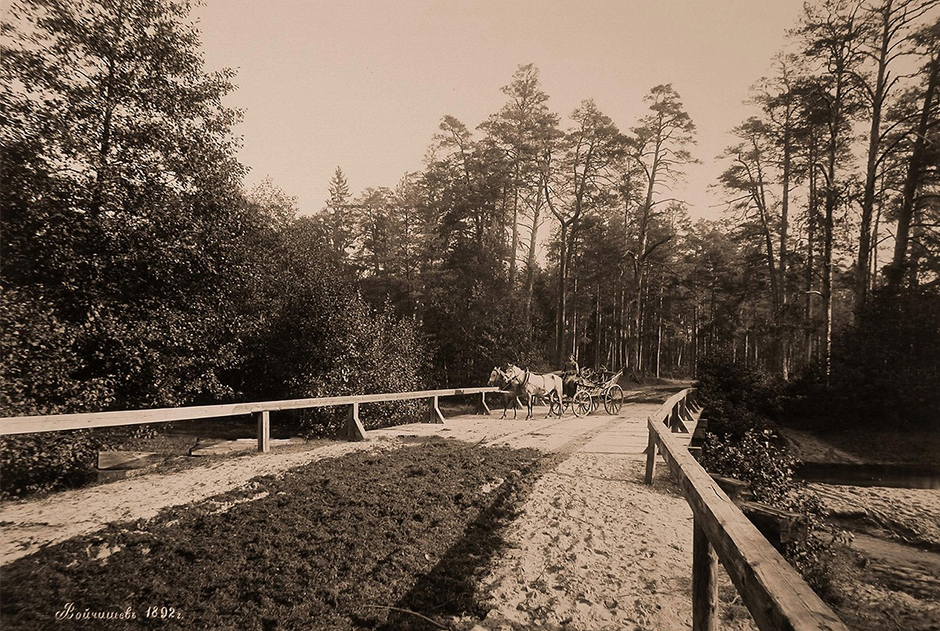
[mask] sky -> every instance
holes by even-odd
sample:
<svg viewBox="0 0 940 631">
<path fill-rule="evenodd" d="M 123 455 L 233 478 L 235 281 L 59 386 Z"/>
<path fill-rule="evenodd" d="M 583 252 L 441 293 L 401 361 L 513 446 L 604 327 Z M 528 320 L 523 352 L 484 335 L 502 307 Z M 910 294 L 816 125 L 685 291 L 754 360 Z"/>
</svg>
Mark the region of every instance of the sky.
<svg viewBox="0 0 940 631">
<path fill-rule="evenodd" d="M 698 143 L 693 152 L 702 163 L 688 167 L 686 181 L 672 189 L 675 197 L 688 201 L 691 217 L 717 217 L 722 198 L 709 188 L 723 168 L 716 157 L 733 141 L 728 132 L 752 112 L 745 104 L 751 84 L 772 72 L 772 58 L 784 45 L 786 32 L 799 18 L 803 0 L 208 0 L 194 12 L 201 30 L 207 70 L 235 68 L 237 89 L 225 103 L 244 110 L 244 119 L 235 132 L 244 139 L 239 159 L 251 169 L 246 182 L 249 187 L 268 177 L 286 193 L 296 197 L 301 214 L 314 213 L 324 207 L 334 170 L 341 166 L 354 196 L 367 187 L 395 186 L 405 173 L 419 170 L 442 117 L 452 115 L 473 129 L 507 100 L 501 91 L 520 64 L 535 63 L 551 109 L 561 116 L 563 128 L 580 101 L 590 98 L 625 132 L 648 110 L 642 99 L 654 85 L 672 83 L 697 128 Z"/>
</svg>

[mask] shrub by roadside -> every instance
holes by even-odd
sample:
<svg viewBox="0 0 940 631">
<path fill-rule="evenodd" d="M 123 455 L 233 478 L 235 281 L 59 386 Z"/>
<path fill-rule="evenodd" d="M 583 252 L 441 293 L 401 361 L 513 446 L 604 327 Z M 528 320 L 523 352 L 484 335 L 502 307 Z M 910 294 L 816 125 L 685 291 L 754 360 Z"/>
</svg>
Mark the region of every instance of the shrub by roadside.
<svg viewBox="0 0 940 631">
<path fill-rule="evenodd" d="M 838 602 L 839 596 L 833 585 L 833 564 L 838 561 L 837 550 L 849 541 L 850 534 L 830 525 L 825 519 L 825 511 L 817 497 L 808 491 L 805 484 L 794 479 L 794 472 L 800 461 L 786 453 L 777 435 L 769 429 L 748 429 L 741 438 L 708 433 L 703 447 L 701 464 L 710 472 L 747 482 L 755 501 L 802 515 L 807 524 L 807 537 L 781 544 L 781 553 L 819 594 L 831 602 Z"/>
<path fill-rule="evenodd" d="M 79 486 L 95 478 L 95 462 L 98 447 L 87 431 L 47 433 L 3 437 L 0 441 L 0 499 L 7 499 L 61 488 Z"/>
<path fill-rule="evenodd" d="M 848 541 L 849 534 L 825 522 L 823 508 L 816 497 L 807 491 L 805 484 L 794 479 L 794 473 L 800 461 L 787 453 L 785 445 L 776 432 L 777 425 L 771 418 L 779 413 L 783 400 L 783 387 L 779 382 L 761 369 L 734 364 L 726 359 L 713 359 L 700 364 L 700 397 L 708 412 L 708 431 L 703 446 L 701 464 L 709 472 L 738 479 L 749 484 L 754 500 L 781 509 L 801 514 L 808 524 L 807 537 L 782 544 L 781 553 L 822 597 L 835 603 L 840 598 L 833 585 L 833 563 L 838 560 L 837 550 Z"/>
<path fill-rule="evenodd" d="M 277 366 L 277 387 L 244 390 L 239 398 L 253 401 L 422 390 L 427 369 L 427 355 L 413 320 L 396 318 L 389 307 L 373 312 L 353 293 L 341 300 L 342 309 L 324 309 L 328 316 L 307 319 L 299 316 L 291 321 L 300 329 L 272 329 L 281 336 L 262 346 L 267 358 L 254 357 L 252 365 L 245 368 L 246 375 L 265 376 Z M 0 498 L 19 497 L 35 493 L 81 486 L 95 478 L 96 452 L 108 443 L 107 429 L 88 432 L 61 432 L 0 438 Z M 113 401 L 103 403 L 94 397 L 69 399 L 68 405 L 54 401 L 44 390 L 46 408 L 27 398 L 14 401 L 9 397 L 21 390 L 11 390 L 0 401 L 0 412 L 11 415 L 44 414 L 129 408 Z M 282 426 L 289 424 L 295 433 L 314 438 L 332 438 L 345 423 L 347 408 L 324 408 L 283 415 Z M 363 406 L 362 418 L 367 430 L 413 421 L 425 408 L 425 401 L 401 401 Z M 4 357 L 10 358 L 17 348 L 14 336 L 4 340 Z M 7 367 L 0 374 L 8 382 L 13 375 L 28 374 L 26 370 L 14 373 Z M 338 299 L 339 289 L 317 296 L 321 299 Z M 61 364 L 76 364 L 78 360 L 71 356 Z M 246 389 L 249 379 L 244 375 L 245 381 L 236 384 Z M 164 431 L 161 425 L 154 425 L 152 432 Z M 285 345 L 294 349 L 290 354 L 284 349 Z"/>
<path fill-rule="evenodd" d="M 783 397 L 783 388 L 780 381 L 761 368 L 745 366 L 734 362 L 728 357 L 710 357 L 700 362 L 697 370 L 700 401 L 708 411 L 709 428 L 713 433 L 741 438 L 750 429 L 772 429 L 781 408 Z"/>
</svg>

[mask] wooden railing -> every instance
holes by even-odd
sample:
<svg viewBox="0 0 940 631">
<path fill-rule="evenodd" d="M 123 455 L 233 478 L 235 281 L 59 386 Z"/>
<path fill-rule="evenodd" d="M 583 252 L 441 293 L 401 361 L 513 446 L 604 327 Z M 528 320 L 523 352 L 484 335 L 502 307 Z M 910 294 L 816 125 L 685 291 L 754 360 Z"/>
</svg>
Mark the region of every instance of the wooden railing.
<svg viewBox="0 0 940 631">
<path fill-rule="evenodd" d="M 671 434 L 682 429 L 695 409 L 695 388 L 689 388 L 678 393 L 665 402 L 655 416 L 648 418 L 649 446 L 647 451 L 646 484 L 652 484 L 657 451 L 661 451 L 693 512 L 692 594 L 694 631 L 712 631 L 719 628 L 717 616 L 717 559 L 721 562 L 761 631 L 848 631 L 842 622 L 743 514 L 706 471 Z"/>
<path fill-rule="evenodd" d="M 485 400 L 486 393 L 499 391 L 494 387 L 435 390 L 377 394 L 327 397 L 248 403 L 225 404 L 127 411 L 12 417 L 0 418 L 0 435 L 8 435 L 156 423 L 236 416 L 251 414 L 257 421 L 258 450 L 264 452 L 270 450 L 270 413 L 276 411 L 338 406 L 350 406 L 347 424 L 338 437 L 347 440 L 365 440 L 365 430 L 359 418 L 359 404 L 420 399 L 429 399 L 428 422 L 443 423 L 443 418 L 439 406 L 439 397 L 481 394 L 480 406 L 483 413 L 489 413 Z"/>
</svg>

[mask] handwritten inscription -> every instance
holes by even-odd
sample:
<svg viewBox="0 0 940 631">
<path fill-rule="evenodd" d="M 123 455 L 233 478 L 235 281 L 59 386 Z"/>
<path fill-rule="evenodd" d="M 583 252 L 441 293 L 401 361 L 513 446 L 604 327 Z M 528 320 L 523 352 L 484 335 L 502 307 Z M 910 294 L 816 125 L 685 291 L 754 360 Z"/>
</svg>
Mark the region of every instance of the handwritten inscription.
<svg viewBox="0 0 940 631">
<path fill-rule="evenodd" d="M 93 610 L 88 608 L 80 609 L 73 603 L 69 602 L 60 610 L 54 613 L 55 621 L 86 620 L 125 620 L 150 619 L 181 620 L 183 616 L 182 612 L 174 607 L 158 606 L 147 607 L 142 615 L 130 606 L 122 610 Z"/>
</svg>

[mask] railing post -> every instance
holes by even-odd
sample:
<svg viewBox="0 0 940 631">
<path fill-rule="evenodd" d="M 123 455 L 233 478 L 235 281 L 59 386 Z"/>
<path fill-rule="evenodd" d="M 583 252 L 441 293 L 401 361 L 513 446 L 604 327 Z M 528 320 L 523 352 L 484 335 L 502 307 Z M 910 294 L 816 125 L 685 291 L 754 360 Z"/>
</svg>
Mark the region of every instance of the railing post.
<svg viewBox="0 0 940 631">
<path fill-rule="evenodd" d="M 670 414 L 670 419 L 669 424 L 670 428 L 673 433 L 689 433 L 687 428 L 683 422 L 680 411 L 681 405 L 681 400 L 672 407 Z"/>
<path fill-rule="evenodd" d="M 434 396 L 429 403 L 428 423 L 444 424 L 444 419 L 439 407 L 439 396 Z"/>
<path fill-rule="evenodd" d="M 654 473 L 657 450 L 654 430 L 650 429 L 649 432 L 649 440 L 646 452 L 647 456 L 645 477 L 644 480 L 647 485 L 651 485 L 652 483 Z"/>
<path fill-rule="evenodd" d="M 344 429 L 341 433 L 339 437 L 349 441 L 360 441 L 366 439 L 365 432 L 366 431 L 359 418 L 359 402 L 353 402 L 350 407 L 349 414 L 347 418 L 347 423 Z"/>
<path fill-rule="evenodd" d="M 699 517 L 695 515 L 693 521 L 692 597 L 693 609 L 693 631 L 714 631 L 718 629 L 717 620 L 717 603 L 718 599 L 717 578 L 717 555 L 700 523 Z"/>
<path fill-rule="evenodd" d="M 257 423 L 257 429 L 258 451 L 263 453 L 270 452 L 270 411 L 261 411 L 253 414 Z"/>
</svg>

